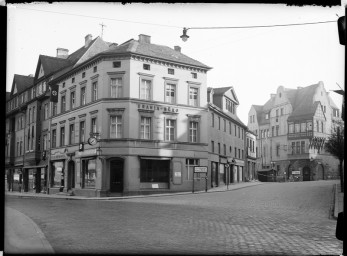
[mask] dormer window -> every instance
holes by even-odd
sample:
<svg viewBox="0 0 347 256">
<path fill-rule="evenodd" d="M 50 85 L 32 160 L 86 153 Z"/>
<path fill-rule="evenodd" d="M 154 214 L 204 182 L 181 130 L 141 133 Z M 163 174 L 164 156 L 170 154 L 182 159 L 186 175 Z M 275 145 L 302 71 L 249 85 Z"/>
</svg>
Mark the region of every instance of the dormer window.
<svg viewBox="0 0 347 256">
<path fill-rule="evenodd" d="M 113 68 L 120 68 L 121 66 L 121 62 L 119 61 L 115 61 L 117 62 L 113 62 Z"/>
<path fill-rule="evenodd" d="M 174 69 L 168 68 L 168 74 L 173 75 L 174 75 Z"/>
<path fill-rule="evenodd" d="M 94 74 L 96 71 L 97 73 L 97 67 L 96 65 L 93 69 Z"/>
<path fill-rule="evenodd" d="M 73 77 L 72 79 L 72 83 L 74 83 L 75 82 L 75 78 Z"/>
<path fill-rule="evenodd" d="M 85 78 L 85 72 L 82 73 L 82 78 Z"/>
<path fill-rule="evenodd" d="M 191 75 L 192 73 L 192 78 L 197 79 L 197 73 L 192 72 Z"/>
</svg>

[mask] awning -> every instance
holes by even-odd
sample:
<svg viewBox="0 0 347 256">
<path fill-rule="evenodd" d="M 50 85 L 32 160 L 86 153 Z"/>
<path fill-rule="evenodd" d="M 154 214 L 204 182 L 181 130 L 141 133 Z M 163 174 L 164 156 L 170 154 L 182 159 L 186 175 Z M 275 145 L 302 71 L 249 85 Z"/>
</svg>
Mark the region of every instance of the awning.
<svg viewBox="0 0 347 256">
<path fill-rule="evenodd" d="M 31 169 L 40 168 L 44 168 L 48 166 L 46 165 L 39 165 L 35 166 L 24 166 L 23 169 Z"/>
<path fill-rule="evenodd" d="M 144 157 L 140 156 L 140 159 L 147 160 L 171 160 L 171 158 L 167 157 Z"/>
</svg>

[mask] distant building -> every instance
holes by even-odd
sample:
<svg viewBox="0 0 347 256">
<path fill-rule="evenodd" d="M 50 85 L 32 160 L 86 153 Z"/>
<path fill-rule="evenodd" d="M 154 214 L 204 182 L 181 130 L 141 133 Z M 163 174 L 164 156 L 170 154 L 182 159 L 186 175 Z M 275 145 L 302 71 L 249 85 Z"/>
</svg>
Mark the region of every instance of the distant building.
<svg viewBox="0 0 347 256">
<path fill-rule="evenodd" d="M 211 186 L 213 187 L 232 183 L 245 181 L 248 177 L 245 168 L 246 151 L 245 153 L 246 137 L 245 133 L 247 126 L 242 122 L 237 115 L 237 108 L 240 105 L 233 87 L 211 88 L 210 86 L 207 91 L 209 106 L 209 116 L 208 114 L 209 123 L 208 128 L 209 132 L 208 136 L 209 142 L 209 164 L 211 168 Z"/>
<path fill-rule="evenodd" d="M 324 150 L 324 144 L 327 138 L 331 133 L 334 122 L 341 120 L 339 110 L 326 91 L 322 82 L 305 87 L 299 87 L 296 89 L 288 89 L 281 86 L 278 87 L 276 94 L 271 94 L 271 98 L 262 106 L 253 104 L 249 112 L 248 128 L 257 135 L 258 155 L 257 161 L 258 169 L 258 175 L 266 177 L 270 180 L 300 180 L 304 181 L 337 178 L 338 174 L 338 161 Z"/>
<path fill-rule="evenodd" d="M 247 171 L 246 177 L 247 175 L 248 180 L 253 180 L 257 179 L 257 150 L 258 152 L 256 136 L 252 131 L 247 130 L 246 133 L 246 173 Z"/>
</svg>

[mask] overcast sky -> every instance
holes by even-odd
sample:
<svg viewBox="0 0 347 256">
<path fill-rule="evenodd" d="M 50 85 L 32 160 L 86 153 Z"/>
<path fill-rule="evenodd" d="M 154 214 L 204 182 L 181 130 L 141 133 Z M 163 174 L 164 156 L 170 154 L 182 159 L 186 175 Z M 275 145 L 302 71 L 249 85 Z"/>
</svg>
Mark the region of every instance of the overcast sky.
<svg viewBox="0 0 347 256">
<path fill-rule="evenodd" d="M 339 16 L 345 16 L 344 8 L 340 6 L 332 7 L 308 6 L 303 7 L 263 4 L 134 4 L 122 5 L 118 3 L 56 3 L 54 4 L 24 4 L 8 5 L 7 85 L 6 90 L 10 92 L 14 74 L 28 75 L 34 74 L 39 55 L 56 56 L 56 48 L 60 47 L 68 49 L 71 54 L 84 44 L 84 37 L 88 34 L 92 34 L 94 38 L 101 35 L 101 23 L 105 24 L 103 35 L 103 40 L 120 44 L 132 38 L 137 40 L 139 34 L 151 35 L 151 43 L 173 47 L 177 45 L 181 46 L 182 53 L 199 61 L 213 68 L 207 75 L 207 85 L 211 87 L 233 86 L 239 101 L 238 116 L 246 125 L 251 104 L 262 105 L 269 99 L 271 93 L 276 93 L 278 86 L 282 85 L 287 88 L 305 87 L 323 81 L 327 91 L 339 89 L 339 85 L 344 88 L 344 53 L 345 47 L 339 44 L 337 22 L 308 25 L 264 28 L 230 29 L 188 29 L 189 40 L 184 43 L 180 38 L 183 27 L 224 27 L 273 25 L 336 21 Z M 337 106 L 341 108 L 342 96 L 333 92 L 329 93 Z M 342 6 L 347 5 L 344 0 Z"/>
</svg>

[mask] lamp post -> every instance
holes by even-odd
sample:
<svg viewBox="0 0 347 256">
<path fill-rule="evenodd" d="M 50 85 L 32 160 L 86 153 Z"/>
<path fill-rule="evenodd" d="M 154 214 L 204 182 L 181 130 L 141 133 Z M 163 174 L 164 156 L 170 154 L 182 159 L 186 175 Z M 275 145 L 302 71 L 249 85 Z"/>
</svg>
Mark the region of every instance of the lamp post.
<svg viewBox="0 0 347 256">
<path fill-rule="evenodd" d="M 228 166 L 227 170 L 228 168 L 227 175 L 228 173 L 227 178 L 227 189 L 228 191 L 228 187 L 230 180 L 230 171 L 232 170 L 234 169 L 232 169 L 235 163 L 235 159 L 233 158 L 230 159 L 229 157 L 227 160 L 227 168 Z"/>
</svg>

